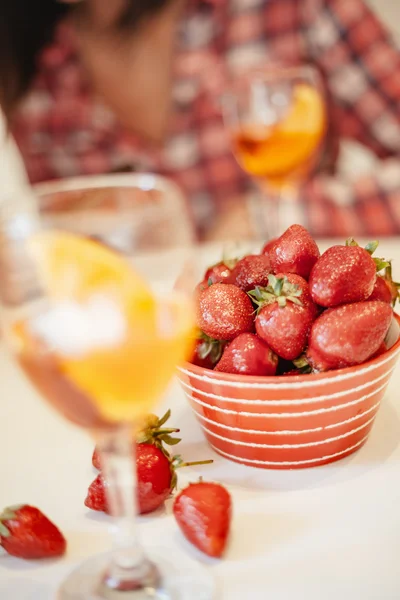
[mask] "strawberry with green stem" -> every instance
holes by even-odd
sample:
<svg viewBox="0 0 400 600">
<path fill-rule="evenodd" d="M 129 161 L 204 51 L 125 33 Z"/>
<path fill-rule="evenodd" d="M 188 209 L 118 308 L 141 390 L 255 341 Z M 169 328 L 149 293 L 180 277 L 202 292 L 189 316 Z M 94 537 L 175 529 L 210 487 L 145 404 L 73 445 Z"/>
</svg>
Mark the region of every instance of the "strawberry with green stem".
<svg viewBox="0 0 400 600">
<path fill-rule="evenodd" d="M 27 505 L 19 505 L 6 508 L 0 516 L 0 544 L 6 552 L 13 556 L 25 559 L 40 559 L 53 558 L 61 556 L 65 553 L 67 544 L 65 538 L 57 527 L 37 508 Z"/>
<path fill-rule="evenodd" d="M 314 302 L 322 307 L 329 308 L 345 304 L 367 300 L 373 292 L 376 280 L 376 271 L 386 267 L 388 263 L 380 259 L 372 258 L 372 254 L 378 246 L 378 242 L 373 242 L 365 248 L 361 248 L 351 237 L 344 245 L 333 246 L 324 252 L 314 266 L 310 275 L 309 283 L 311 296 Z"/>
<path fill-rule="evenodd" d="M 169 457 L 169 453 L 165 450 L 164 444 L 173 446 L 179 443 L 182 440 L 172 435 L 181 431 L 176 428 L 169 428 L 164 426 L 171 416 L 171 412 L 169 409 L 161 419 L 159 417 L 153 414 L 147 415 L 144 420 L 141 428 L 136 434 L 134 439 L 132 440 L 132 444 L 139 444 L 144 443 L 151 444 L 158 447 L 160 449 Z M 101 456 L 97 446 L 93 452 L 92 463 L 96 469 L 101 470 Z"/>
<path fill-rule="evenodd" d="M 200 332 L 197 339 L 191 362 L 196 365 L 204 368 L 213 369 L 220 359 L 222 355 L 225 345 L 224 341 L 216 340 L 208 336 L 204 332 Z"/>
<path fill-rule="evenodd" d="M 155 445 L 146 443 L 141 443 L 136 446 L 137 492 L 138 508 L 141 515 L 152 512 L 161 507 L 177 486 L 177 469 L 192 466 L 211 464 L 213 460 L 194 462 L 183 462 L 180 456 L 170 457 L 165 450 Z M 93 510 L 110 514 L 106 492 L 107 480 L 101 472 L 89 487 L 84 505 Z"/>
<path fill-rule="evenodd" d="M 183 462 L 179 456 L 171 456 L 164 445 L 176 446 L 181 440 L 172 434 L 179 433 L 179 429 L 164 427 L 172 412 L 168 411 L 160 420 L 156 415 L 149 415 L 133 441 L 132 453 L 135 457 L 138 483 L 137 495 L 140 514 L 152 512 L 162 505 L 174 490 L 177 484 L 176 470 L 183 467 L 210 464 L 213 460 L 188 463 Z M 109 513 L 108 504 L 106 494 L 107 480 L 101 472 L 92 483 L 89 488 L 85 502 L 86 506 L 93 510 Z M 101 469 L 100 455 L 96 448 L 91 461 L 96 468 Z"/>
<path fill-rule="evenodd" d="M 303 291 L 300 287 L 289 282 L 286 276 L 279 279 L 270 274 L 269 285 L 265 288 L 257 288 L 248 294 L 258 307 L 255 322 L 257 334 L 272 350 L 276 354 L 283 359 L 292 360 L 301 355 L 305 348 L 309 331 L 315 315 L 313 311 L 301 301 Z"/>
</svg>

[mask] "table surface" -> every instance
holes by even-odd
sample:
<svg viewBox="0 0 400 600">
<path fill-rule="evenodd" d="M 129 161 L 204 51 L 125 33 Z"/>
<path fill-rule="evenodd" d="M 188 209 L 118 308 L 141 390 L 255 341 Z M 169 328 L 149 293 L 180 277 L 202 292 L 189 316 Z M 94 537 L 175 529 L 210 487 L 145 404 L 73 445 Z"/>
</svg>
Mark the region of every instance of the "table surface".
<svg viewBox="0 0 400 600">
<path fill-rule="evenodd" d="M 162 509 L 150 516 L 139 518 L 144 545 L 151 546 L 155 538 L 178 563 L 180 555 L 203 563 L 216 579 L 216 600 L 290 600 L 294 599 L 321 600 L 398 600 L 400 596 L 400 575 L 398 564 L 400 548 L 400 403 L 398 399 L 400 368 L 396 368 L 368 443 L 356 454 L 332 465 L 299 471 L 276 471 L 260 470 L 231 463 L 215 454 L 208 446 L 177 384 L 173 384 L 164 403 L 173 409 L 173 424 L 180 427 L 183 439 L 179 450 L 187 460 L 214 459 L 212 466 L 186 469 L 179 473 L 180 487 L 200 476 L 223 482 L 233 495 L 234 517 L 230 546 L 223 561 L 215 561 L 202 556 L 181 537 L 171 512 L 171 501 Z M 0 600 L 49 600 L 54 599 L 58 583 L 82 560 L 109 548 L 108 517 L 87 511 L 83 504 L 88 486 L 95 475 L 91 466 L 92 442 L 88 435 L 65 422 L 46 405 L 23 378 L 4 350 L 0 347 L 0 374 L 1 390 L 0 413 L 0 506 L 28 503 L 38 506 L 58 524 L 68 538 L 69 548 L 67 556 L 59 561 L 31 563 L 6 556 L 0 557 Z M 400 240 L 387 240 L 381 247 L 381 254 L 397 261 L 397 277 L 400 273 Z M 205 263 L 219 257 L 214 247 L 203 252 Z"/>
</svg>

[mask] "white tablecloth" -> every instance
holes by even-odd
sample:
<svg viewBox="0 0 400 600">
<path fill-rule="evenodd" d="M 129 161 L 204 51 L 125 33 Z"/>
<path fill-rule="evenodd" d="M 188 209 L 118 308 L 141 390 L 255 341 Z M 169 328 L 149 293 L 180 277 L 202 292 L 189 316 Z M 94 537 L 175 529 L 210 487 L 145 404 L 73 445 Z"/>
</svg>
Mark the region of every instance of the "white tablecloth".
<svg viewBox="0 0 400 600">
<path fill-rule="evenodd" d="M 234 464 L 218 456 L 209 449 L 180 389 L 174 384 L 165 402 L 173 411 L 172 423 L 181 428 L 183 440 L 179 450 L 188 461 L 213 457 L 215 464 L 201 468 L 184 469 L 179 474 L 180 485 L 196 480 L 199 475 L 223 482 L 232 493 L 234 506 L 233 530 L 229 549 L 223 561 L 209 560 L 190 547 L 179 534 L 172 515 L 170 500 L 164 510 L 140 519 L 142 536 L 146 545 L 162 544 L 166 554 L 178 563 L 180 553 L 202 562 L 215 577 L 217 586 L 216 600 L 400 600 L 400 405 L 400 368 L 396 369 L 368 444 L 355 455 L 333 465 L 306 470 L 279 472 L 258 470 Z M 0 600 L 52 600 L 58 585 L 74 566 L 89 556 L 109 548 L 108 517 L 89 512 L 83 504 L 88 486 L 95 475 L 91 466 L 92 442 L 86 434 L 66 423 L 45 404 L 21 376 L 4 351 L 0 348 L 0 506 L 22 503 L 37 505 L 61 527 L 68 539 L 69 549 L 65 559 L 48 563 L 25 562 L 6 556 L 0 558 Z M 397 259 L 396 274 L 400 275 L 400 242 L 389 241 L 381 245 L 381 254 Z"/>
</svg>

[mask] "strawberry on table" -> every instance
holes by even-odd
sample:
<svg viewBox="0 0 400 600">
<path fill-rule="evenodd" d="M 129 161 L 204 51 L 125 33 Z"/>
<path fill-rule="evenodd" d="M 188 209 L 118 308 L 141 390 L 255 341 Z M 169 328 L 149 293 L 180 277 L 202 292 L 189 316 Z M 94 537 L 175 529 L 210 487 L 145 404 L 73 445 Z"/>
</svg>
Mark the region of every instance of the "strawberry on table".
<svg viewBox="0 0 400 600">
<path fill-rule="evenodd" d="M 132 441 L 132 455 L 136 457 L 137 487 L 139 512 L 143 514 L 154 511 L 162 505 L 176 487 L 177 482 L 176 469 L 189 466 L 211 464 L 212 460 L 188 463 L 183 463 L 179 456 L 172 457 L 166 449 L 165 444 L 172 446 L 178 444 L 181 440 L 171 435 L 180 431 L 179 429 L 164 427 L 172 412 L 168 411 L 160 420 L 155 414 L 148 415 L 143 424 L 142 428 L 136 435 L 136 439 Z M 87 507 L 93 510 L 109 513 L 109 509 L 106 494 L 107 481 L 103 473 L 100 473 L 89 487 L 85 503 Z M 93 465 L 100 470 L 101 466 L 100 455 L 96 447 L 92 459 Z"/>
<path fill-rule="evenodd" d="M 226 347 L 220 360 L 214 370 L 220 372 L 258 376 L 271 376 L 276 374 L 278 362 L 278 358 L 272 351 L 264 341 L 260 339 L 257 335 L 249 333 L 243 333 L 237 337 Z"/>
<path fill-rule="evenodd" d="M 171 457 L 160 448 L 152 444 L 140 443 L 136 447 L 137 491 L 138 507 L 140 515 L 154 511 L 164 504 L 165 500 L 169 497 L 175 488 L 177 483 L 176 469 L 191 466 L 208 464 L 213 461 L 186 463 L 181 461 L 180 457 Z M 89 487 L 84 505 L 93 510 L 110 514 L 106 493 L 107 481 L 103 473 L 100 473 Z"/>
<path fill-rule="evenodd" d="M 138 482 L 138 496 L 139 512 L 143 514 L 154 511 L 163 504 L 170 495 L 176 484 L 176 480 L 170 459 L 165 455 L 161 449 L 151 444 L 138 444 L 136 448 L 136 463 Z M 88 493 L 85 501 L 85 505 L 92 510 L 109 513 L 108 503 L 106 497 L 106 480 L 103 474 L 99 474 L 89 487 Z"/>
<path fill-rule="evenodd" d="M 196 547 L 209 556 L 218 558 L 222 556 L 226 548 L 230 530 L 232 507 L 230 494 L 222 485 L 215 483 L 201 482 L 191 484 L 180 493 L 175 500 L 173 508 L 174 515 L 181 530 L 187 539 Z"/>
<path fill-rule="evenodd" d="M 373 291 L 376 280 L 376 264 L 368 251 L 356 245 L 338 245 L 330 248 L 323 254 L 313 268 L 309 281 L 311 295 L 315 303 L 325 307 L 333 307 L 343 304 L 367 300 Z"/>
<path fill-rule="evenodd" d="M 248 294 L 259 307 L 255 323 L 258 336 L 280 357 L 287 360 L 293 360 L 301 354 L 305 348 L 311 325 L 316 313 L 303 304 L 300 298 L 303 292 L 298 286 L 290 283 L 286 277 L 279 279 L 272 275 L 269 279 L 269 286 L 265 288 L 257 288 Z"/>
<path fill-rule="evenodd" d="M 391 323 L 393 314 L 392 309 L 389 304 L 379 301 L 368 301 L 349 304 L 330 309 L 324 312 L 313 324 L 309 338 L 309 346 L 307 352 L 307 358 L 311 366 L 318 371 L 324 371 L 343 368 L 363 363 L 373 356 L 380 348 L 385 338 Z"/>
<path fill-rule="evenodd" d="M 266 286 L 268 283 L 268 276 L 272 271 L 269 258 L 265 255 L 248 255 L 240 260 L 233 269 L 228 281 L 246 292 L 251 290 L 258 286 Z"/>
<path fill-rule="evenodd" d="M 181 441 L 180 438 L 172 437 L 172 434 L 179 433 L 180 430 L 176 428 L 164 427 L 171 415 L 171 411 L 169 409 L 160 419 L 157 415 L 151 414 L 147 415 L 143 422 L 140 430 L 136 433 L 136 437 L 132 441 L 132 453 L 135 449 L 137 443 L 147 443 L 152 444 L 160 448 L 168 455 L 164 447 L 164 444 L 171 445 L 176 445 Z M 99 449 L 96 447 L 93 453 L 92 460 L 92 464 L 96 469 L 101 470 L 101 461 Z"/>
<path fill-rule="evenodd" d="M 27 505 L 20 505 L 7 508 L 0 516 L 0 544 L 6 552 L 13 556 L 25 559 L 37 559 L 52 558 L 62 556 L 66 550 L 66 541 L 64 537 L 57 527 L 37 508 Z"/>
<path fill-rule="evenodd" d="M 228 341 L 234 339 L 237 335 L 254 330 L 254 311 L 253 306 L 248 295 L 236 286 L 231 284 L 227 284 L 217 283 L 200 292 L 197 298 L 197 323 L 199 328 L 208 336 L 214 339 Z"/>
<path fill-rule="evenodd" d="M 272 268 L 274 273 L 293 273 L 299 275 L 307 280 L 311 270 L 319 258 L 320 254 L 317 244 L 306 229 L 300 225 L 291 225 L 277 240 L 268 251 L 268 255 L 270 259 Z"/>
</svg>

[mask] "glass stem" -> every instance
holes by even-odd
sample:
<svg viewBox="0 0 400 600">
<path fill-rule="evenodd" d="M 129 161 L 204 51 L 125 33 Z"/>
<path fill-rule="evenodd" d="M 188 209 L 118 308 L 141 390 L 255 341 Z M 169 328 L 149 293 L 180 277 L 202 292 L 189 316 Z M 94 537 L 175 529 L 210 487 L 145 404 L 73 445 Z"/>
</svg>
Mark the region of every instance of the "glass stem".
<svg viewBox="0 0 400 600">
<path fill-rule="evenodd" d="M 155 586 L 155 569 L 148 560 L 140 543 L 136 516 L 138 511 L 137 502 L 137 476 L 135 454 L 135 446 L 132 442 L 132 426 L 124 426 L 104 437 L 100 444 L 100 448 L 103 474 L 107 483 L 106 488 L 108 507 L 115 521 L 114 532 L 114 543 L 113 560 L 105 576 L 103 585 L 114 590 L 127 591 L 141 589 Z"/>
</svg>

